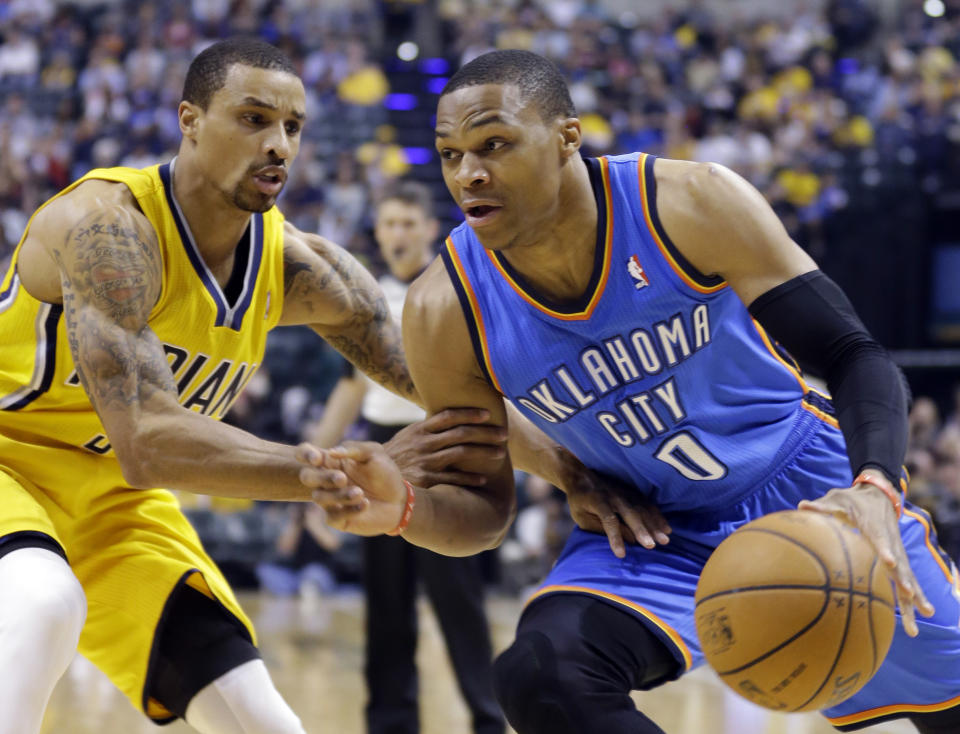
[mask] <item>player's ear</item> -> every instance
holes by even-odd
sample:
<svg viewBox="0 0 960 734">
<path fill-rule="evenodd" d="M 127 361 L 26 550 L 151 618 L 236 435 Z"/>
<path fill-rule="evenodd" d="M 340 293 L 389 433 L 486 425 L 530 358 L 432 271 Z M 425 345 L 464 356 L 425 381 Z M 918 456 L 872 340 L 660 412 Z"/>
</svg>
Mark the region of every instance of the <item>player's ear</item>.
<svg viewBox="0 0 960 734">
<path fill-rule="evenodd" d="M 196 105 L 187 101 L 181 101 L 178 108 L 179 128 L 184 137 L 195 139 L 198 131 L 198 125 L 202 110 Z"/>
<path fill-rule="evenodd" d="M 579 119 L 575 117 L 570 117 L 560 121 L 559 131 L 561 140 L 561 157 L 568 158 L 578 151 L 581 145 L 582 137 L 581 125 Z"/>
</svg>

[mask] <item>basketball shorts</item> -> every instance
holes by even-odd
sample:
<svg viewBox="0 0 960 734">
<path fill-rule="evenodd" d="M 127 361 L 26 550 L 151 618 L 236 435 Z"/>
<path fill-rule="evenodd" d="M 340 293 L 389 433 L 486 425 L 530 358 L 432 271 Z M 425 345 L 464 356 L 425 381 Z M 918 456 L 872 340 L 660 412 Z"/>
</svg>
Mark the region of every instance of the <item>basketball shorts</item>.
<svg viewBox="0 0 960 734">
<path fill-rule="evenodd" d="M 241 609 L 222 574 L 203 549 L 199 539 L 170 492 L 158 489 L 146 490 L 114 487 L 91 493 L 89 477 L 78 471 L 76 483 L 65 479 L 56 490 L 41 487 L 8 466 L 0 465 L 0 553 L 5 540 L 18 542 L 41 533 L 59 544 L 86 594 L 88 611 L 78 650 L 104 672 L 138 709 L 159 723 L 170 719 L 172 714 L 146 694 L 155 636 L 172 591 L 183 582 L 217 600 L 245 626 L 255 641 L 253 627 Z M 57 452 L 48 450 L 51 462 L 57 462 Z M 7 440 L 0 436 L 0 450 Z M 81 502 L 77 495 L 87 495 Z"/>
<path fill-rule="evenodd" d="M 670 544 L 649 550 L 639 545 L 628 546 L 625 560 L 614 557 L 605 536 L 575 529 L 553 569 L 528 603 L 546 594 L 567 593 L 589 594 L 631 611 L 669 647 L 681 665 L 679 675 L 703 663 L 704 659 L 695 630 L 694 595 L 700 572 L 713 549 L 734 530 L 763 514 L 795 508 L 801 500 L 820 497 L 832 488 L 849 486 L 852 480 L 841 431 L 816 419 L 805 437 L 767 483 L 733 506 L 711 508 L 705 512 L 666 514 L 672 529 Z M 908 502 L 899 525 L 912 569 L 936 612 L 930 619 L 917 615 L 920 636 L 912 639 L 905 634 L 899 620 L 890 652 L 875 676 L 856 695 L 841 704 L 822 712 L 835 727 L 857 726 L 910 713 L 938 711 L 960 705 L 960 577 L 955 566 L 939 547 L 930 516 Z"/>
</svg>

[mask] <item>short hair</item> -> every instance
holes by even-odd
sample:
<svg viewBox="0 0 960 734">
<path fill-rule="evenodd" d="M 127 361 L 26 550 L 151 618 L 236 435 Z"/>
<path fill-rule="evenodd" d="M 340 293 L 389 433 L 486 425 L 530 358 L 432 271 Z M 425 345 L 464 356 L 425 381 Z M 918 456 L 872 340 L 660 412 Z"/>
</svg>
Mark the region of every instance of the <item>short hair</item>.
<svg viewBox="0 0 960 734">
<path fill-rule="evenodd" d="M 398 182 L 386 190 L 377 200 L 377 210 L 387 201 L 398 201 L 408 205 L 419 207 L 427 219 L 434 218 L 434 198 L 429 188 L 425 184 L 415 181 L 407 180 Z"/>
<path fill-rule="evenodd" d="M 523 101 L 532 100 L 544 121 L 564 117 L 575 117 L 577 113 L 564 77 L 553 62 L 532 52 L 520 50 L 499 50 L 480 55 L 459 69 L 442 89 L 441 97 L 465 87 L 487 84 L 517 85 Z"/>
<path fill-rule="evenodd" d="M 296 75 L 296 70 L 290 58 L 276 47 L 258 39 L 246 37 L 237 37 L 214 43 L 195 57 L 188 68 L 185 80 L 181 100 L 193 103 L 206 110 L 215 92 L 223 87 L 230 67 L 236 63 L 257 68 L 283 71 Z"/>
</svg>

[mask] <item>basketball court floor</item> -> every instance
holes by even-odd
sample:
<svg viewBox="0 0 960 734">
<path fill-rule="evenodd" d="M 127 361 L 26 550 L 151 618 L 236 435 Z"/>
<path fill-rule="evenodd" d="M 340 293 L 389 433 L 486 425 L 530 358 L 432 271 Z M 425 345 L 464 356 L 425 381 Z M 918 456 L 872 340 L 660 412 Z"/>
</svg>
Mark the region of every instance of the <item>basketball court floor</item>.
<svg viewBox="0 0 960 734">
<path fill-rule="evenodd" d="M 364 734 L 362 711 L 365 697 L 362 675 L 363 633 L 363 606 L 360 594 L 339 594 L 332 597 L 274 598 L 254 593 L 241 595 L 241 602 L 257 626 L 264 657 L 279 689 L 303 721 L 308 734 Z M 634 695 L 643 710 L 670 734 L 829 734 L 836 731 L 815 714 L 772 715 L 727 693 L 710 671 L 703 667 L 682 679 L 652 692 Z M 188 734 L 194 731 L 179 721 L 160 729 L 138 714 L 98 670 L 79 655 L 54 691 L 42 730 L 43 734 Z M 460 699 L 437 624 L 427 605 L 421 602 L 418 662 L 421 673 L 421 734 L 471 734 L 467 711 Z M 496 650 L 503 650 L 510 642 L 522 603 L 516 598 L 493 597 L 487 601 Z M 907 723 L 897 722 L 863 730 L 869 734 L 915 734 L 915 729 Z"/>
</svg>

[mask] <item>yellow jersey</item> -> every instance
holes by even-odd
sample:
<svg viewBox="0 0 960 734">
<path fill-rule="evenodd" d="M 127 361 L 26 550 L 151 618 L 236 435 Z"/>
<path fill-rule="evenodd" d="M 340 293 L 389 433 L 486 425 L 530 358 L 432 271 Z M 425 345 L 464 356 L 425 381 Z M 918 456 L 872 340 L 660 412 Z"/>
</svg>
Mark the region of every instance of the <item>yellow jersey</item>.
<svg viewBox="0 0 960 734">
<path fill-rule="evenodd" d="M 262 214 L 255 212 L 237 250 L 235 269 L 245 267 L 242 290 L 231 304 L 201 257 L 172 189 L 174 162 L 144 169 L 116 168 L 93 170 L 53 198 L 58 198 L 91 178 L 126 184 L 157 233 L 163 266 L 161 294 L 147 321 L 163 345 L 183 407 L 221 419 L 262 362 L 267 332 L 279 322 L 283 297 L 283 216 L 275 207 Z M 43 448 L 34 458 L 0 455 L 0 464 L 6 464 L 49 491 L 68 478 L 75 494 L 78 480 L 95 483 L 91 490 L 124 484 L 120 469 L 100 421 L 80 383 L 69 348 L 61 306 L 36 300 L 21 286 L 16 268 L 19 245 L 0 290 L 0 432 L 23 445 Z"/>
<path fill-rule="evenodd" d="M 61 545 L 87 596 L 88 611 L 78 650 L 103 670 L 134 704 L 159 723 L 173 715 L 149 695 L 155 634 L 171 591 L 184 582 L 213 597 L 241 622 L 255 643 L 254 631 L 225 579 L 205 551 L 170 491 L 128 487 L 103 427 L 78 378 L 69 347 L 61 306 L 34 299 L 21 285 L 16 269 L 22 239 L 0 286 L 0 539 L 17 533 L 44 534 Z M 115 168 L 94 170 L 57 195 L 62 196 L 85 180 L 98 179 L 126 184 L 156 231 L 162 260 L 162 288 L 147 322 L 162 343 L 184 407 L 218 419 L 224 415 L 262 361 L 268 331 L 279 322 L 283 303 L 283 217 L 276 208 L 253 216 L 235 254 L 234 277 L 244 276 L 231 303 L 204 262 L 172 190 L 174 162 L 145 169 Z"/>
</svg>

